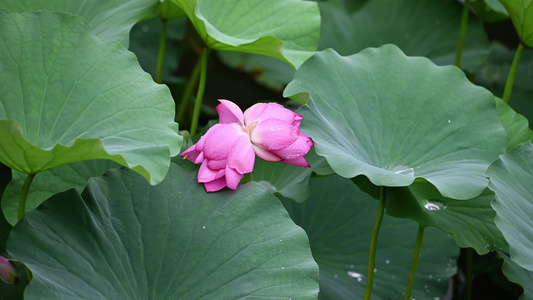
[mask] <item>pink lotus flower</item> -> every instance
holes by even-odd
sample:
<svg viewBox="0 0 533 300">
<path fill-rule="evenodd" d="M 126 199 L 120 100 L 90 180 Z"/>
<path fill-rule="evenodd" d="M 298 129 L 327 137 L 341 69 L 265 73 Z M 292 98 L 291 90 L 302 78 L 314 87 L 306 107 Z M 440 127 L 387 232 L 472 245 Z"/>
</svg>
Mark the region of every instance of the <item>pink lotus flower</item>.
<svg viewBox="0 0 533 300">
<path fill-rule="evenodd" d="M 0 256 L 0 280 L 7 284 L 14 284 L 15 280 L 18 276 L 18 274 L 17 270 L 13 264 L 9 260 L 2 256 Z"/>
<path fill-rule="evenodd" d="M 313 145 L 312 139 L 298 129 L 302 116 L 291 111 L 276 103 L 258 103 L 249 108 L 243 113 L 237 105 L 227 100 L 219 100 L 220 104 L 216 107 L 220 119 L 219 123 L 210 128 L 200 139 L 197 143 L 182 153 L 181 156 L 197 164 L 201 163 L 198 175 L 198 182 L 204 183 L 207 192 L 217 191 L 225 187 L 236 189 L 244 174 L 252 172 L 256 155 L 267 161 L 275 162 L 279 161 L 289 164 L 305 167 L 310 167 L 304 157 Z"/>
</svg>

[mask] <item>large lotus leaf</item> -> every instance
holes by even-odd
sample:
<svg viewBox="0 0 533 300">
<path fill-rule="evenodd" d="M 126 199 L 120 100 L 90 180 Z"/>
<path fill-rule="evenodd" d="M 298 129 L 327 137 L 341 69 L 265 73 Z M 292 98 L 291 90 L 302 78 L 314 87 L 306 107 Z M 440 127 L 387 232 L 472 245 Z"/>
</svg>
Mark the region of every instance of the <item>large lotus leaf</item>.
<svg viewBox="0 0 533 300">
<path fill-rule="evenodd" d="M 91 179 L 88 186 L 81 196 L 73 190 L 56 195 L 45 202 L 37 209 L 27 213 L 24 219 L 15 226 L 8 240 L 8 252 L 15 259 L 23 261 L 33 273 L 33 279 L 25 291 L 25 299 L 184 299 L 291 298 L 316 298 L 318 291 L 318 268 L 312 257 L 306 233 L 293 223 L 278 199 L 259 183 L 240 185 L 237 191 L 226 190 L 216 193 L 206 193 L 202 184 L 197 184 L 195 172 L 187 172 L 172 163 L 167 178 L 157 186 L 151 186 L 139 175 L 125 168 L 111 170 L 101 177 Z"/>
<path fill-rule="evenodd" d="M 507 10 L 517 32 L 522 42 L 528 46 L 533 47 L 533 2 L 530 0 L 500 0 Z"/>
<path fill-rule="evenodd" d="M 495 191 L 496 196 L 491 204 L 497 214 L 495 220 L 496 224 L 509 244 L 511 259 L 524 268 L 533 271 L 533 253 L 531 250 L 533 247 L 533 220 L 530 213 L 533 209 L 533 187 L 531 183 L 533 179 L 533 144 L 530 142 L 526 142 L 512 149 L 503 155 L 491 165 L 487 171 L 487 175 L 490 179 L 489 188 Z"/>
<path fill-rule="evenodd" d="M 256 158 L 254 168 L 251 174 L 251 180 L 263 183 L 271 192 L 294 200 L 301 203 L 309 197 L 309 179 L 313 172 L 320 171 L 327 167 L 327 163 L 323 157 L 317 155 L 313 148 L 305 157 L 311 167 L 309 168 L 304 168 L 292 165 L 276 162 L 269 162 Z M 322 173 L 321 175 L 327 175 Z"/>
<path fill-rule="evenodd" d="M 496 102 L 499 116 L 503 126 L 505 128 L 507 135 L 507 150 L 508 150 L 526 141 L 533 141 L 533 131 L 529 127 L 529 123 L 527 119 L 522 115 L 517 113 L 506 103 L 502 100 L 496 96 Z"/>
<path fill-rule="evenodd" d="M 422 178 L 430 182 L 446 197 L 457 199 L 470 199 L 480 194 L 488 184 L 484 173 L 489 164 L 505 150 L 506 140 L 505 132 L 499 120 L 493 95 L 483 88 L 473 85 L 458 68 L 452 66 L 438 67 L 426 58 L 405 56 L 395 45 L 388 45 L 378 48 L 370 48 L 352 56 L 344 57 L 331 50 L 320 52 L 304 63 L 284 92 L 284 96 L 289 96 L 305 104 L 298 112 L 305 117 L 300 128 L 314 139 L 317 153 L 325 157 L 333 170 L 341 176 L 351 178 L 361 174 L 369 178 L 373 184 L 381 186 L 408 186 L 417 178 Z"/>
<path fill-rule="evenodd" d="M 0 40 L 0 132 L 5 133 L 0 148 L 0 161 L 22 173 L 36 173 L 78 161 L 97 159 L 109 159 L 135 170 L 154 184 L 161 181 L 167 172 L 171 157 L 178 154 L 182 138 L 178 133 L 178 126 L 174 121 L 174 102 L 167 87 L 154 83 L 149 75 L 141 70 L 134 55 L 117 42 L 100 40 L 94 36 L 87 24 L 82 18 L 71 14 L 43 11 L 20 14 L 0 9 L 0 26 L 2 30 Z"/>
<path fill-rule="evenodd" d="M 457 47 L 462 8 L 459 2 L 453 1 L 383 0 L 367 1 L 365 6 L 353 13 L 347 13 L 346 9 L 331 3 L 320 3 L 321 16 L 324 24 L 322 28 L 319 49 L 333 48 L 342 55 L 350 55 L 358 52 L 368 47 L 376 47 L 386 44 L 395 44 L 410 56 L 424 56 L 429 58 L 438 65 L 454 65 Z M 463 68 L 472 72 L 476 71 L 485 60 L 488 54 L 488 39 L 483 27 L 473 16 L 469 21 L 463 53 Z"/>
<path fill-rule="evenodd" d="M 475 11 L 476 15 L 484 21 L 488 23 L 494 23 L 509 19 L 509 15 L 506 10 L 504 6 L 497 0 L 471 0 L 470 3 L 471 8 Z"/>
<path fill-rule="evenodd" d="M 467 200 L 456 200 L 443 197 L 430 183 L 415 183 L 408 187 L 386 189 L 387 196 L 386 207 L 387 213 L 395 217 L 410 218 L 416 221 L 422 226 L 434 226 L 451 235 L 455 240 L 458 246 L 463 248 L 472 247 L 481 255 L 505 247 L 507 243 L 494 222 L 496 214 L 490 203 L 494 198 L 494 193 L 488 189 L 476 198 Z"/>
<path fill-rule="evenodd" d="M 524 288 L 524 291 L 522 295 L 518 300 L 524 300 L 533 299 L 533 271 L 528 270 L 524 269 L 517 264 L 510 258 L 506 254 L 500 253 L 503 258 L 504 262 L 502 267 L 502 271 L 509 280 L 510 281 L 518 284 Z"/>
<path fill-rule="evenodd" d="M 315 2 L 298 0 L 272 0 L 268 1 L 256 0 L 241 1 L 237 0 L 172 0 L 184 10 L 206 45 L 212 49 L 230 51 L 256 53 L 271 56 L 284 61 L 297 68 L 314 53 L 318 44 L 320 32 L 320 15 L 318 6 Z"/>
<path fill-rule="evenodd" d="M 26 211 L 34 209 L 47 199 L 57 193 L 73 188 L 80 192 L 85 188 L 90 177 L 96 177 L 101 175 L 108 170 L 120 166 L 109 160 L 92 160 L 88 161 L 78 162 L 59 167 L 42 172 L 35 176 L 27 196 Z M 20 194 L 27 175 L 13 170 L 12 180 L 7 187 L 2 198 L 2 210 L 9 223 L 13 225 L 18 221 L 18 215 L 17 213 Z"/>
<path fill-rule="evenodd" d="M 320 267 L 320 299 L 362 299 L 365 292 L 367 274 L 370 239 L 379 203 L 356 187 L 350 180 L 335 176 L 319 177 L 310 179 L 311 197 L 301 204 L 288 200 L 284 203 L 294 221 L 305 229 L 309 237 L 313 255 Z M 405 293 L 410 271 L 418 225 L 410 220 L 394 218 L 385 215 L 379 232 L 372 299 L 393 299 Z M 450 278 L 457 272 L 456 261 L 459 251 L 452 238 L 434 228 L 428 227 L 425 231 L 412 297 L 416 299 L 442 299 L 446 293 Z"/>
<path fill-rule="evenodd" d="M 120 41 L 125 47 L 128 47 L 129 41 L 129 31 L 138 21 L 145 18 L 156 14 L 157 1 L 151 0 L 93 0 L 89 3 L 85 0 L 3 0 L 0 4 L 0 8 L 8 9 L 19 13 L 37 10 L 44 10 L 66 12 L 78 15 L 84 18 L 90 25 L 94 33 L 103 39 L 116 40 Z"/>
</svg>

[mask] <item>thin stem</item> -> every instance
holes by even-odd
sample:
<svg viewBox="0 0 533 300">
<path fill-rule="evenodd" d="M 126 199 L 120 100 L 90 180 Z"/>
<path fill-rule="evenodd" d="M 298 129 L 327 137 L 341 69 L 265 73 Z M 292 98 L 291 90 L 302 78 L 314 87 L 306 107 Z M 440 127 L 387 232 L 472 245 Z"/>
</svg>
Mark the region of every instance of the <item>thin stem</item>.
<svg viewBox="0 0 533 300">
<path fill-rule="evenodd" d="M 24 217 L 27 197 L 31 184 L 36 174 L 28 174 L 26 179 L 23 185 L 19 200 L 18 209 L 18 219 L 19 221 Z"/>
<path fill-rule="evenodd" d="M 199 120 L 200 110 L 202 102 L 205 89 L 207 68 L 207 64 L 209 52 L 209 48 L 205 48 L 202 54 L 200 78 L 198 89 L 192 118 L 190 134 L 193 136 L 196 134 Z"/>
<path fill-rule="evenodd" d="M 404 299 L 409 300 L 411 295 L 417 270 L 418 263 L 423 239 L 425 227 L 419 226 L 419 227 L 416 240 L 415 249 L 412 262 L 411 270 L 408 282 L 407 288 Z"/>
<path fill-rule="evenodd" d="M 509 102 L 515 77 L 518 67 L 519 62 L 524 48 L 524 46 L 522 42 L 520 42 L 516 51 L 512 64 L 511 68 L 509 72 L 504 92 L 502 99 L 504 101 L 507 103 Z"/>
<path fill-rule="evenodd" d="M 380 192 L 378 212 L 373 230 L 372 235 L 369 253 L 369 260 L 367 280 L 365 295 L 364 299 L 369 300 L 372 294 L 373 282 L 375 263 L 376 250 L 379 231 L 382 221 L 384 213 L 385 204 L 385 187 L 381 185 Z"/>
<path fill-rule="evenodd" d="M 162 25 L 161 23 L 160 41 L 159 50 L 156 68 L 155 81 L 160 84 L 162 83 L 162 74 L 164 58 L 166 49 L 167 33 L 167 20 L 165 19 L 161 19 Z"/>
<path fill-rule="evenodd" d="M 472 298 L 472 276 L 474 251 L 473 248 L 467 248 L 466 251 L 466 258 L 465 279 L 465 300 L 471 300 Z"/>
<path fill-rule="evenodd" d="M 469 6 L 470 0 L 465 0 L 462 13 L 462 17 L 460 27 L 460 33 L 458 45 L 456 55 L 456 66 L 460 68 L 461 68 L 462 62 L 462 56 L 465 38 L 466 36 L 467 27 L 469 12 Z"/>
<path fill-rule="evenodd" d="M 189 79 L 186 86 L 179 105 L 177 108 L 175 121 L 180 124 L 184 122 L 183 121 L 184 115 L 187 109 L 187 105 L 191 96 L 193 91 L 197 84 L 199 79 L 202 62 L 202 56 L 197 62 Z"/>
</svg>

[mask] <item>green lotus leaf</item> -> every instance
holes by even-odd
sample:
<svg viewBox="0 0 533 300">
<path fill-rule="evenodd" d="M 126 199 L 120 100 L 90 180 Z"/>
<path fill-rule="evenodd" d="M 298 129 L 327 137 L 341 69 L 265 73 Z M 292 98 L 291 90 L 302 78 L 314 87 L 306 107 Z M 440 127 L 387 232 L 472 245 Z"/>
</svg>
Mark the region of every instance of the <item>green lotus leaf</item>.
<svg viewBox="0 0 533 300">
<path fill-rule="evenodd" d="M 323 24 L 319 49 L 333 48 L 342 55 L 349 55 L 357 53 L 368 47 L 377 47 L 387 44 L 397 45 L 403 52 L 410 56 L 423 56 L 428 58 L 438 65 L 455 65 L 457 43 L 462 12 L 462 7 L 460 3 L 455 1 L 437 1 L 433 2 L 413 0 L 373 0 L 367 2 L 362 8 L 351 13 L 337 4 L 326 2 L 320 2 L 320 9 Z M 463 68 L 471 72 L 476 72 L 488 56 L 488 39 L 483 27 L 475 17 L 470 17 L 463 53 Z"/>
<path fill-rule="evenodd" d="M 524 293 L 520 296 L 519 300 L 533 299 L 533 272 L 525 269 L 521 267 L 517 264 L 510 258 L 506 254 L 500 253 L 503 258 L 504 262 L 502 267 L 502 271 L 509 280 L 510 281 L 518 284 L 524 288 Z"/>
<path fill-rule="evenodd" d="M 206 193 L 202 184 L 196 183 L 196 173 L 185 171 L 172 163 L 167 178 L 157 186 L 151 186 L 139 175 L 125 168 L 111 170 L 101 177 L 91 179 L 88 186 L 81 195 L 72 190 L 53 196 L 35 210 L 29 212 L 14 228 L 8 240 L 8 251 L 12 258 L 23 261 L 33 274 L 33 281 L 25 288 L 24 299 L 198 299 L 281 298 L 316 299 L 318 291 L 318 268 L 312 257 L 305 232 L 294 224 L 278 199 L 259 183 L 241 185 L 237 191 L 226 190 L 216 193 Z"/>
<path fill-rule="evenodd" d="M 100 40 L 94 36 L 87 23 L 80 17 L 71 14 L 43 11 L 20 14 L 0 9 L 0 25 L 2 32 L 0 39 L 0 82 L 0 132 L 6 133 L 0 146 L 0 161 L 15 170 L 28 174 L 41 172 L 74 162 L 95 159 L 109 159 L 137 171 L 153 184 L 160 182 L 167 172 L 171 157 L 179 153 L 182 138 L 178 133 L 178 126 L 174 121 L 174 102 L 167 87 L 154 83 L 149 75 L 141 69 L 134 55 L 117 42 Z"/>
<path fill-rule="evenodd" d="M 233 0 L 172 0 L 184 10 L 206 45 L 210 48 L 219 50 L 256 53 L 274 57 L 292 65 L 297 68 L 314 53 L 318 45 L 320 30 L 320 15 L 318 6 L 315 2 L 298 0 L 272 0 L 268 1 L 254 0 L 243 1 Z"/>
<path fill-rule="evenodd" d="M 34 209 L 47 199 L 57 193 L 63 192 L 69 189 L 73 188 L 81 193 L 88 183 L 89 178 L 100 176 L 108 170 L 120 166 L 112 161 L 108 160 L 92 160 L 88 161 L 77 162 L 42 172 L 35 176 L 27 196 L 26 211 Z M 13 179 L 9 183 L 2 197 L 2 211 L 9 223 L 13 225 L 18 222 L 18 217 L 17 213 L 20 194 L 27 175 L 13 170 Z"/>
<path fill-rule="evenodd" d="M 530 0 L 500 0 L 506 9 L 520 38 L 523 43 L 533 48 L 533 2 Z"/>
<path fill-rule="evenodd" d="M 506 136 L 497 114 L 493 95 L 483 88 L 473 85 L 458 68 L 452 66 L 438 67 L 426 58 L 405 56 L 395 45 L 387 45 L 379 48 L 370 48 L 352 56 L 344 57 L 331 50 L 320 52 L 303 64 L 285 90 L 284 95 L 306 104 L 298 111 L 304 118 L 300 128 L 314 139 L 317 153 L 326 158 L 328 163 L 337 174 L 347 178 L 363 175 L 369 178 L 372 183 L 379 186 L 409 186 L 417 178 L 431 182 L 445 197 L 456 199 L 470 199 L 482 193 L 488 183 L 484 173 L 491 162 L 505 150 Z"/>
<path fill-rule="evenodd" d="M 0 8 L 7 9 L 20 13 L 38 10 L 45 10 L 72 13 L 83 17 L 89 24 L 95 34 L 101 38 L 111 40 L 118 40 L 127 48 L 129 43 L 129 34 L 130 30 L 136 23 L 142 19 L 156 15 L 157 1 L 149 0 L 92 0 L 90 4 L 83 0 L 5 0 L 0 3 Z"/>
<path fill-rule="evenodd" d="M 533 271 L 533 254 L 531 250 L 533 246 L 533 220 L 530 216 L 530 213 L 533 209 L 533 187 L 531 183 L 533 179 L 533 145 L 530 141 L 517 146 L 504 154 L 489 167 L 487 171 L 487 175 L 490 179 L 489 188 L 496 192 L 496 196 L 491 204 L 497 214 L 495 221 L 496 225 L 500 230 L 510 246 L 510 255 L 511 259 L 523 268 Z"/>
<path fill-rule="evenodd" d="M 302 203 L 286 200 L 284 204 L 295 222 L 307 231 L 314 258 L 320 267 L 320 299 L 362 299 L 365 292 L 371 234 L 378 208 L 378 202 L 360 190 L 350 180 L 334 176 L 310 178 L 311 197 Z M 395 218 L 385 215 L 380 230 L 378 240 L 372 299 L 392 299 L 404 294 L 409 276 L 418 226 L 410 220 Z M 443 299 L 448 287 L 450 279 L 457 271 L 456 260 L 459 254 L 459 249 L 448 235 L 432 227 L 426 228 L 413 290 L 411 296 L 416 299 Z"/>
<path fill-rule="evenodd" d="M 475 12 L 479 18 L 488 23 L 495 23 L 503 21 L 509 19 L 509 15 L 506 10 L 504 6 L 497 0 L 471 0 L 470 5 Z"/>
<path fill-rule="evenodd" d="M 508 246 L 504 238 L 494 222 L 496 214 L 490 203 L 494 198 L 494 193 L 488 189 L 476 198 L 467 200 L 456 200 L 443 197 L 430 183 L 415 183 L 407 187 L 387 189 L 386 209 L 388 214 L 397 217 L 410 218 L 416 221 L 422 226 L 434 226 L 451 235 L 455 240 L 458 246 L 464 248 L 473 247 L 480 255 Z"/>
<path fill-rule="evenodd" d="M 533 131 L 529 127 L 529 123 L 527 119 L 522 115 L 517 113 L 506 103 L 502 100 L 496 96 L 496 102 L 499 116 L 503 126 L 505 128 L 507 135 L 507 150 L 508 150 L 524 142 L 529 141 L 533 141 Z"/>
<path fill-rule="evenodd" d="M 272 193 L 301 202 L 305 201 L 309 196 L 309 179 L 313 172 L 325 170 L 327 164 L 324 158 L 317 155 L 313 148 L 305 157 L 311 167 L 309 168 L 304 168 L 292 165 L 277 162 L 269 162 L 256 158 L 254 168 L 251 174 L 251 180 L 260 182 L 266 186 Z"/>
</svg>

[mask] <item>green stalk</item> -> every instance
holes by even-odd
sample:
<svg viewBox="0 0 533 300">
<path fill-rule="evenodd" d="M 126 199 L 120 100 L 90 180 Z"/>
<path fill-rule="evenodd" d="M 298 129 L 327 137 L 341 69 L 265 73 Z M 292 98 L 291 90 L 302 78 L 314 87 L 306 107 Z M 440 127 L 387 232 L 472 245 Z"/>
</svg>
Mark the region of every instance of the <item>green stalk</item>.
<svg viewBox="0 0 533 300">
<path fill-rule="evenodd" d="M 465 38 L 466 36 L 467 27 L 469 12 L 469 6 L 470 0 L 465 0 L 464 7 L 463 5 L 462 17 L 460 27 L 460 33 L 458 45 L 456 55 L 456 66 L 461 69 L 462 61 L 462 56 Z"/>
<path fill-rule="evenodd" d="M 202 54 L 200 78 L 198 89 L 192 118 L 190 134 L 193 136 L 196 134 L 198 125 L 201 106 L 205 89 L 206 79 L 207 68 L 207 64 L 209 52 L 209 48 L 205 48 Z"/>
<path fill-rule="evenodd" d="M 160 84 L 162 83 L 162 72 L 165 53 L 166 49 L 167 31 L 167 20 L 163 19 L 161 19 L 162 24 L 161 25 L 160 41 L 159 50 L 156 68 L 155 81 Z"/>
<path fill-rule="evenodd" d="M 28 174 L 26 179 L 23 185 L 19 200 L 18 209 L 18 219 L 19 221 L 24 217 L 27 197 L 31 184 L 36 174 Z"/>
<path fill-rule="evenodd" d="M 194 88 L 197 84 L 199 79 L 202 62 L 202 57 L 197 61 L 197 62 L 189 79 L 186 86 L 180 102 L 179 107 L 176 112 L 176 117 L 175 121 L 180 124 L 184 122 L 183 121 L 184 115 L 187 109 L 188 104 Z"/>
<path fill-rule="evenodd" d="M 518 67 L 519 62 L 524 48 L 524 46 L 522 42 L 520 42 L 516 51 L 512 64 L 511 68 L 509 72 L 504 92 L 502 99 L 504 102 L 509 103 L 510 98 L 515 77 Z"/>
<path fill-rule="evenodd" d="M 373 284 L 376 250 L 379 231 L 382 221 L 384 213 L 385 205 L 384 206 L 385 200 L 385 187 L 381 185 L 380 192 L 378 212 L 373 230 L 372 235 L 369 253 L 369 262 L 368 269 L 367 282 L 365 294 L 364 299 L 369 300 L 371 296 L 372 292 Z"/>
<path fill-rule="evenodd" d="M 411 270 L 408 282 L 406 293 L 404 299 L 405 300 L 409 300 L 411 295 L 417 270 L 418 263 L 423 239 L 425 227 L 419 226 L 417 237 L 416 239 L 415 250 L 413 257 Z"/>
</svg>

